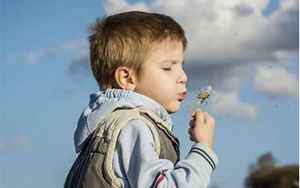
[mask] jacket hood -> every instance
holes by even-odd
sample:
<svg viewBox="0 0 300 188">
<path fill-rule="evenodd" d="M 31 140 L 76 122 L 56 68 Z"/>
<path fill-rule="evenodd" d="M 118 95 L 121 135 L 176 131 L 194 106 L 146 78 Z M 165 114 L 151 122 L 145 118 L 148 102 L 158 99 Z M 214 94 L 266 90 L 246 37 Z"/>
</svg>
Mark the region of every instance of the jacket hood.
<svg viewBox="0 0 300 188">
<path fill-rule="evenodd" d="M 132 108 L 137 107 L 143 107 L 154 112 L 164 121 L 169 125 L 172 130 L 172 122 L 169 114 L 159 103 L 148 97 L 133 91 L 118 89 L 108 89 L 104 91 L 99 91 L 90 95 L 90 100 L 88 105 L 83 111 L 78 121 L 77 127 L 74 134 L 74 139 L 75 149 L 77 153 L 81 151 L 87 137 L 93 132 L 96 127 L 96 124 L 104 119 L 107 114 L 111 113 L 115 109 L 119 107 L 128 107 Z"/>
</svg>

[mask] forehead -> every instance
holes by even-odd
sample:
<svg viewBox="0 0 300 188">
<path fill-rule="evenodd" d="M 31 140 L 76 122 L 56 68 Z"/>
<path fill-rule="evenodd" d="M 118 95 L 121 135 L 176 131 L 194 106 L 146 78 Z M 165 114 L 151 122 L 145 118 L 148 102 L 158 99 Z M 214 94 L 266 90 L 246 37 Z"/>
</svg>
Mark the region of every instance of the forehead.
<svg viewBox="0 0 300 188">
<path fill-rule="evenodd" d="M 184 57 L 184 52 L 183 45 L 181 41 L 175 40 L 165 39 L 165 40 L 158 42 L 153 43 L 153 44 L 151 48 L 147 59 L 151 61 L 151 62 L 155 62 L 157 63 L 162 62 L 175 61 L 182 62 Z"/>
</svg>

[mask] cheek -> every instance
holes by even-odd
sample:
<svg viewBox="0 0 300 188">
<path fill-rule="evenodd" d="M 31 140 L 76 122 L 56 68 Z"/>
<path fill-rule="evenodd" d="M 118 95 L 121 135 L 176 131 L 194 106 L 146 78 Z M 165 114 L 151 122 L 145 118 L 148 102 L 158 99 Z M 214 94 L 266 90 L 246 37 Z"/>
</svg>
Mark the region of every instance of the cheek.
<svg viewBox="0 0 300 188">
<path fill-rule="evenodd" d="M 156 86 L 153 86 L 156 88 L 156 92 L 157 92 L 163 95 L 165 94 L 166 95 L 170 95 L 171 92 L 172 94 L 173 88 L 174 83 L 173 85 L 173 83 L 166 79 L 160 78 L 159 77 L 156 81 Z"/>
<path fill-rule="evenodd" d="M 168 103 L 176 97 L 176 84 L 170 76 L 171 75 L 167 75 L 163 72 L 159 72 L 161 71 L 156 69 L 151 71 L 156 73 L 152 74 L 149 74 L 150 71 L 142 75 L 143 79 L 142 77 L 140 84 L 141 88 L 139 88 L 142 93 L 154 99 L 155 99 L 161 103 Z"/>
<path fill-rule="evenodd" d="M 169 103 L 173 101 L 176 97 L 176 91 L 171 83 L 161 81 L 161 83 L 160 88 L 157 88 L 156 92 L 160 99 L 165 103 Z"/>
<path fill-rule="evenodd" d="M 167 82 L 163 80 L 156 79 L 152 82 L 151 86 L 149 83 L 148 90 L 149 94 L 155 99 L 161 103 L 165 104 L 169 102 L 173 95 L 172 94 L 172 88 L 170 87 L 170 83 Z"/>
</svg>

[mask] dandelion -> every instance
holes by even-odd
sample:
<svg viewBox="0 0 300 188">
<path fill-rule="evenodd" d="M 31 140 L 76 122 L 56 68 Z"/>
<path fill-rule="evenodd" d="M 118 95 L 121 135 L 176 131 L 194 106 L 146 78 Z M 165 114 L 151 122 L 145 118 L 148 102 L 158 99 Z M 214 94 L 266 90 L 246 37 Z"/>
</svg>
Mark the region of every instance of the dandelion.
<svg viewBox="0 0 300 188">
<path fill-rule="evenodd" d="M 201 104 L 202 104 L 207 101 L 209 97 L 213 92 L 212 86 L 208 85 L 210 86 L 208 86 L 205 88 L 201 90 L 200 91 L 197 96 L 197 99 L 200 99 L 197 101 Z"/>
<path fill-rule="evenodd" d="M 213 90 L 211 85 L 210 85 L 206 87 L 201 89 L 200 90 L 197 95 L 197 97 L 196 95 L 197 100 L 195 104 L 192 109 L 192 111 L 194 111 L 198 109 L 201 109 L 202 104 L 207 103 L 208 98 L 214 93 L 214 90 Z"/>
</svg>

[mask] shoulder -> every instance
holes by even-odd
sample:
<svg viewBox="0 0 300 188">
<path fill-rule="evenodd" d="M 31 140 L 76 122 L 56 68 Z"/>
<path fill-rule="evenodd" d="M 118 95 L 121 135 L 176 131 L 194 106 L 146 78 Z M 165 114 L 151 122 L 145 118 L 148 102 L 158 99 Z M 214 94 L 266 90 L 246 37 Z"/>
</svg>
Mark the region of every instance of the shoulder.
<svg viewBox="0 0 300 188">
<path fill-rule="evenodd" d="M 160 143 L 159 134 L 156 126 L 155 123 L 143 116 L 138 109 L 131 109 L 133 110 L 128 110 L 120 111 L 119 117 L 120 117 L 119 121 L 126 121 L 120 124 L 122 124 L 118 139 L 119 144 L 132 145 L 141 144 L 150 145 L 153 147 L 155 147 L 157 152 L 161 151 L 160 150 Z"/>
<path fill-rule="evenodd" d="M 126 156 L 131 156 L 132 154 L 141 156 L 148 155 L 148 157 L 157 157 L 160 150 L 159 138 L 157 137 L 143 121 L 139 119 L 135 119 L 135 120 L 130 121 L 127 126 L 122 129 L 119 135 L 118 140 L 118 150 L 122 150 L 123 155 Z"/>
<path fill-rule="evenodd" d="M 120 137 L 123 137 L 127 139 L 137 139 L 137 138 L 145 140 L 144 139 L 154 140 L 153 139 L 153 137 L 151 129 L 149 127 L 143 119 L 140 118 L 129 120 L 126 126 L 122 129 L 120 133 Z"/>
<path fill-rule="evenodd" d="M 139 135 L 143 135 L 148 136 L 152 134 L 152 132 L 157 131 L 155 130 L 154 130 L 156 126 L 153 122 L 143 116 L 137 108 L 132 108 L 134 109 L 122 110 L 116 112 L 116 116 L 120 123 L 123 124 L 121 132 L 123 134 Z M 124 124 L 125 122 L 125 126 Z"/>
</svg>

